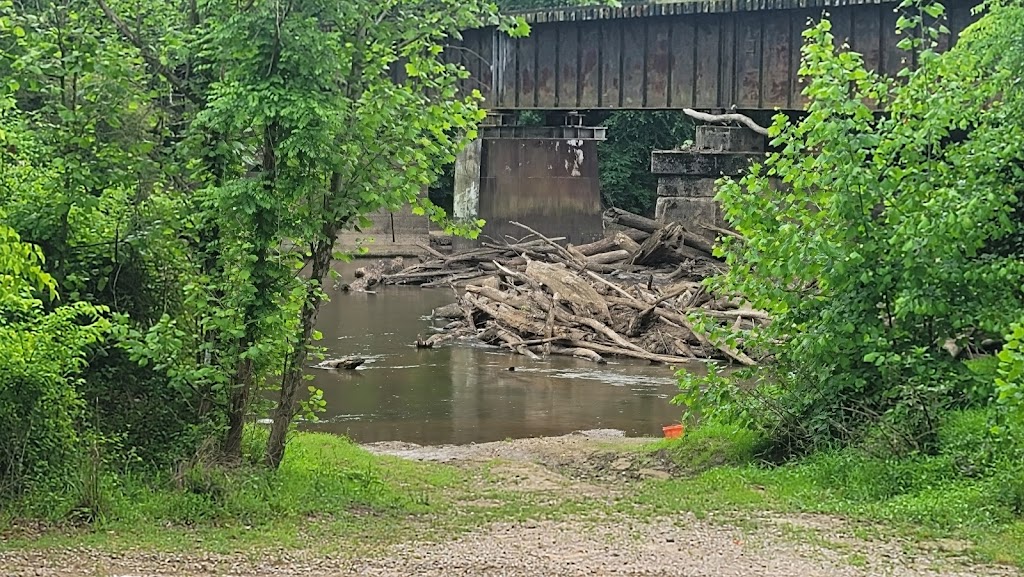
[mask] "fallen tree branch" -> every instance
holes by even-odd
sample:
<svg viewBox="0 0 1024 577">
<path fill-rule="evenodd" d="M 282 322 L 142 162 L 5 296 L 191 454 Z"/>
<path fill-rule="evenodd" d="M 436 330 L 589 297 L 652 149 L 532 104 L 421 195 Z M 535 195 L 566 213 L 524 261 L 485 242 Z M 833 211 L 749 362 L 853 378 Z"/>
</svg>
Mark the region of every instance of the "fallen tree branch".
<svg viewBox="0 0 1024 577">
<path fill-rule="evenodd" d="M 698 223 L 701 227 L 709 231 L 739 239 L 739 240 L 746 241 L 746 238 L 742 235 L 734 231 L 724 228 L 704 223 Z"/>
<path fill-rule="evenodd" d="M 586 341 L 572 340 L 565 341 L 574 347 L 590 349 L 595 352 L 646 360 L 668 364 L 677 364 L 691 362 L 692 359 L 676 356 L 656 354 L 641 350 L 624 349 L 608 345 Z"/>
<path fill-rule="evenodd" d="M 613 222 L 620 225 L 649 234 L 653 233 L 662 227 L 663 224 L 649 218 L 614 207 L 605 211 L 604 215 Z M 643 242 L 646 238 L 641 239 L 629 237 L 636 242 Z"/>
<path fill-rule="evenodd" d="M 554 354 L 586 359 L 601 364 L 606 364 L 607 361 L 599 354 L 592 350 L 580 347 L 571 347 L 550 346 L 550 354 Z"/>
<path fill-rule="evenodd" d="M 768 136 L 769 134 L 767 129 L 759 125 L 753 120 L 745 115 L 737 113 L 731 113 L 716 115 L 701 112 L 688 108 L 684 108 L 683 113 L 697 120 L 710 123 L 718 124 L 722 124 L 730 122 L 737 122 L 743 124 L 755 132 L 764 136 Z"/>
</svg>

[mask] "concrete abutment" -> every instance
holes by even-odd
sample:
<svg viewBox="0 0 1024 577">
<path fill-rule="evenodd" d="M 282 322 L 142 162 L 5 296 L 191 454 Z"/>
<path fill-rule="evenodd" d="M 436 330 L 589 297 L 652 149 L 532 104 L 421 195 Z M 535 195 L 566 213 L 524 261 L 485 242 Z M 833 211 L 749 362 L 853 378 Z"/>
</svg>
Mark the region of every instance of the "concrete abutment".
<svg viewBox="0 0 1024 577">
<path fill-rule="evenodd" d="M 697 127 L 694 146 L 686 149 L 652 152 L 651 171 L 658 176 L 658 197 L 656 205 L 656 220 L 663 222 L 678 222 L 688 229 L 713 239 L 716 235 L 702 226 L 726 227 L 721 207 L 714 198 L 716 180 L 723 176 L 740 177 L 752 163 L 763 161 L 766 147 L 766 138 L 744 127 L 703 125 Z"/>
<path fill-rule="evenodd" d="M 482 219 L 486 221 L 482 236 L 499 240 L 508 237 L 520 238 L 527 235 L 526 231 L 509 223 L 515 221 L 531 227 L 548 237 L 565 237 L 567 242 L 579 244 L 594 241 L 603 235 L 597 152 L 597 142 L 604 139 L 605 128 L 578 126 L 578 116 L 569 114 L 563 126 L 526 126 L 505 124 L 500 115 L 489 124 L 480 128 L 480 137 L 457 157 L 455 171 L 456 180 L 454 194 L 455 217 L 463 220 Z M 473 244 L 459 240 L 458 245 Z"/>
</svg>

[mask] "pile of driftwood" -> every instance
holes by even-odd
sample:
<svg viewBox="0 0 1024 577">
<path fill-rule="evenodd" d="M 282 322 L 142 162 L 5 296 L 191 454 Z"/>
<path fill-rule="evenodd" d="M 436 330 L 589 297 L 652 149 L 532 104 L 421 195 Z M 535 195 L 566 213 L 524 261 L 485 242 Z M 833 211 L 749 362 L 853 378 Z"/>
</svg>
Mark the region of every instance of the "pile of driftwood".
<svg viewBox="0 0 1024 577">
<path fill-rule="evenodd" d="M 601 362 L 610 355 L 667 363 L 680 363 L 699 358 L 719 358 L 748 365 L 756 363 L 746 353 L 716 339 L 693 325 L 687 315 L 696 310 L 719 323 L 748 328 L 769 321 L 765 313 L 742 307 L 740 303 L 708 294 L 700 280 L 725 268 L 711 253 L 712 241 L 675 223 L 663 224 L 627 212 L 612 210 L 605 217 L 620 230 L 592 244 L 562 246 L 559 238 L 549 238 L 524 225 L 513 223 L 529 234 L 523 238 L 483 242 L 480 248 L 448 256 L 423 246 L 434 257 L 396 271 L 403 264 L 397 260 L 385 261 L 364 271 L 357 283 L 373 277 L 373 284 L 409 284 L 459 287 L 457 303 L 434 310 L 434 317 L 450 320 L 442 333 L 417 341 L 417 346 L 430 347 L 453 338 L 476 338 L 535 359 L 544 354 L 569 355 Z M 733 234 L 725 229 L 714 234 Z"/>
<path fill-rule="evenodd" d="M 549 239 L 521 224 L 513 223 L 531 234 L 521 239 L 490 240 L 482 242 L 480 248 L 449 255 L 442 254 L 426 244 L 419 245 L 434 258 L 402 269 L 401 258 L 382 262 L 359 273 L 362 277 L 351 285 L 353 290 L 363 290 L 376 284 L 420 285 L 425 287 L 466 286 L 499 272 L 498 264 L 517 269 L 525 266 L 527 259 L 559 263 L 579 269 L 626 278 L 648 278 L 651 273 L 671 271 L 671 280 L 699 280 L 723 270 L 723 264 L 711 254 L 713 242 L 709 238 L 689 231 L 677 223 L 664 224 L 620 209 L 611 209 L 605 213 L 606 223 L 616 225 L 618 231 L 590 244 L 562 247 L 557 244 L 564 238 Z M 716 234 L 734 234 L 724 229 L 713 229 Z"/>
</svg>

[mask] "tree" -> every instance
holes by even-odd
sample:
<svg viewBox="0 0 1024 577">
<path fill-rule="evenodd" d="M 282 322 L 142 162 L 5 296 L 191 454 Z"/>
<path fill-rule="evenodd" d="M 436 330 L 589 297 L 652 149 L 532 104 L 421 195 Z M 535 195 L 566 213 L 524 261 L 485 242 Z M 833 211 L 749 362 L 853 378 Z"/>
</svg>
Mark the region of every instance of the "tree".
<svg viewBox="0 0 1024 577">
<path fill-rule="evenodd" d="M 318 310 L 324 298 L 321 286 L 331 266 L 337 232 L 380 208 L 419 203 L 419 191 L 433 181 L 442 163 L 451 161 L 466 138 L 474 138 L 474 125 L 484 114 L 476 107 L 480 94 L 457 96 L 456 83 L 465 73 L 441 60 L 444 38 L 494 13 L 486 3 L 442 2 L 345 2 L 293 1 L 283 9 L 275 2 L 255 2 L 242 11 L 225 4 L 223 22 L 211 26 L 210 44 L 221 48 L 214 61 L 227 72 L 212 88 L 207 110 L 199 118 L 214 130 L 230 134 L 252 133 L 261 163 L 258 173 L 240 185 L 236 199 L 242 212 L 254 215 L 257 246 L 270 251 L 285 239 L 302 248 L 310 272 L 302 292 L 298 332 L 290 339 L 266 460 L 276 468 L 283 454 L 287 431 L 298 407 L 298 393 Z M 289 283 L 289 267 L 269 268 L 266 256 L 258 255 L 253 271 L 267 308 L 297 286 Z M 419 204 L 415 210 L 441 216 L 430 204 Z M 405 72 L 402 82 L 391 81 L 393 66 Z M 283 256 L 300 257 L 295 251 Z"/>
<path fill-rule="evenodd" d="M 0 222 L 0 354 L 4 360 L 0 368 L 0 434 L 4 439 L 0 452 L 0 498 L 15 495 L 35 486 L 59 486 L 73 479 L 78 466 L 82 439 L 76 425 L 83 411 L 82 400 L 75 390 L 75 377 L 84 365 L 84 358 L 89 349 L 103 338 L 110 323 L 102 317 L 105 310 L 79 302 L 44 312 L 42 298 L 56 298 L 56 282 L 42 269 L 43 259 L 40 248 L 23 242 L 13 229 Z M 0 220 L 6 215 L 0 210 Z"/>
<path fill-rule="evenodd" d="M 942 26 L 927 24 L 944 15 L 941 5 L 904 3 L 899 21 L 904 49 L 916 53 L 917 68 L 902 71 L 900 83 L 867 71 L 859 54 L 836 49 L 827 18 L 806 31 L 801 70 L 810 102 L 805 117 L 795 122 L 779 114 L 769 132 L 778 151 L 738 182 L 726 180 L 717 192 L 728 219 L 745 240 L 724 238 L 720 252 L 729 262 L 730 272 L 712 282 L 715 289 L 742 297 L 773 315 L 767 330 L 728 335 L 772 355 L 761 386 L 746 392 L 729 379 L 701 392 L 694 381 L 686 384 L 686 396 L 697 407 L 728 398 L 727 414 L 762 429 L 791 452 L 834 441 L 848 442 L 873 437 L 897 448 L 930 449 L 941 410 L 969 401 L 966 372 L 942 347 L 946 340 L 1006 334 L 1024 304 L 1024 248 L 1009 241 L 1024 231 L 1024 223 L 1011 217 L 1021 207 L 1024 188 L 1024 94 L 1018 80 L 1024 67 L 1024 31 L 1020 1 L 990 3 L 979 21 L 964 31 L 956 47 L 941 55 L 934 51 Z M 878 117 L 872 106 L 886 110 Z"/>
<path fill-rule="evenodd" d="M 691 119 L 679 112 L 651 111 L 615 111 L 602 124 L 608 128 L 608 139 L 599 144 L 600 175 L 602 200 L 606 206 L 613 206 L 641 214 L 653 215 L 657 196 L 657 176 L 650 172 L 651 151 L 675 149 L 694 136 L 694 125 Z"/>
<path fill-rule="evenodd" d="M 481 1 L 466 3 L 411 0 L 327 2 L 313 0 L 187 3 L 184 11 L 169 3 L 128 4 L 119 0 L 0 0 L 0 147 L 0 210 L 6 211 L 4 235 L 22 231 L 54 274 L 57 296 L 93 303 L 96 316 L 110 306 L 110 318 L 83 324 L 84 307 L 74 322 L 96 328 L 89 366 L 81 363 L 83 347 L 70 346 L 54 362 L 54 374 L 81 376 L 60 381 L 75 406 L 75 434 L 122 440 L 158 464 L 200 450 L 204 437 L 218 435 L 222 454 L 231 461 L 240 458 L 242 429 L 265 387 L 281 387 L 266 462 L 279 465 L 292 419 L 302 407 L 315 408 L 317 396 L 304 403 L 301 373 L 310 349 L 324 281 L 334 258 L 335 235 L 343 228 L 364 224 L 367 213 L 412 202 L 417 210 L 443 222 L 444 213 L 417 197 L 474 131 L 481 117 L 479 93 L 459 94 L 455 87 L 466 71 L 444 62 L 445 44 L 463 28 L 499 23 L 494 6 Z M 65 309 L 41 298 L 32 308 L 34 322 Z M 25 323 L 4 327 L 15 337 L 29 330 Z M 472 228 L 452 225 L 451 230 L 474 235 Z"/>
<path fill-rule="evenodd" d="M 441 165 L 451 160 L 482 118 L 479 94 L 457 95 L 456 84 L 466 71 L 443 61 L 443 42 L 461 29 L 497 20 L 494 7 L 484 2 L 350 2 L 292 1 L 285 5 L 267 1 L 247 4 L 242 10 L 230 2 L 208 3 L 199 17 L 192 50 L 206 71 L 217 71 L 205 87 L 182 84 L 202 102 L 191 128 L 192 140 L 204 147 L 213 134 L 230 152 L 220 159 L 233 167 L 249 166 L 243 173 L 217 176 L 206 166 L 203 212 L 214 215 L 231 214 L 234 221 L 218 221 L 218 237 L 249 247 L 242 260 L 246 294 L 234 309 L 242 311 L 236 322 L 238 367 L 230 385 L 229 429 L 226 452 L 237 452 L 241 419 L 254 384 L 256 359 L 273 358 L 265 348 L 283 344 L 282 379 L 266 460 L 273 467 L 280 463 L 290 422 L 297 411 L 301 375 L 323 294 L 321 285 L 331 266 L 336 235 L 341 228 L 362 222 L 369 212 L 406 203 L 418 204 L 416 210 L 440 220 L 445 214 L 417 197 L 420 190 L 434 180 Z M 143 53 L 153 52 L 108 6 L 103 11 Z M 173 86 L 182 83 L 173 71 L 154 66 Z M 309 271 L 305 281 L 294 278 L 293 270 L 306 266 Z M 271 339 L 283 329 L 296 332 L 282 342 Z M 395 68 L 404 73 L 401 81 L 393 81 Z M 282 314 L 298 310 L 297 320 Z"/>
</svg>

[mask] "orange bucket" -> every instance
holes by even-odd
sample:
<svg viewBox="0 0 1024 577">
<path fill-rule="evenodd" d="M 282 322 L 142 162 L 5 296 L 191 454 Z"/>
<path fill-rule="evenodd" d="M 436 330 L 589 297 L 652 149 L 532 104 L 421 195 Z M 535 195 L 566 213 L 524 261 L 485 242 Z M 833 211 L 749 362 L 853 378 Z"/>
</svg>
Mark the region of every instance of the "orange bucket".
<svg viewBox="0 0 1024 577">
<path fill-rule="evenodd" d="M 684 432 L 684 425 L 680 424 L 671 425 L 662 427 L 665 438 L 678 438 L 682 436 Z"/>
</svg>

